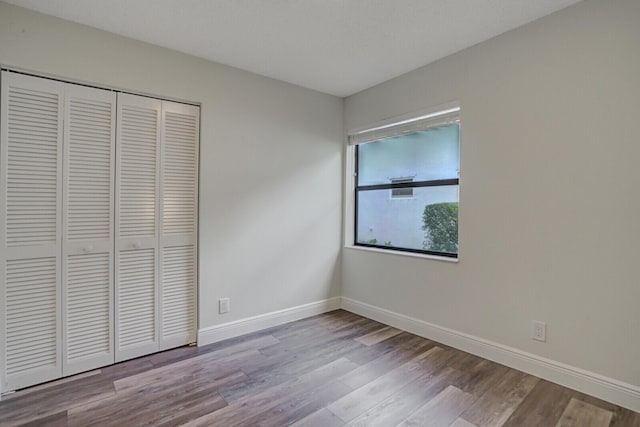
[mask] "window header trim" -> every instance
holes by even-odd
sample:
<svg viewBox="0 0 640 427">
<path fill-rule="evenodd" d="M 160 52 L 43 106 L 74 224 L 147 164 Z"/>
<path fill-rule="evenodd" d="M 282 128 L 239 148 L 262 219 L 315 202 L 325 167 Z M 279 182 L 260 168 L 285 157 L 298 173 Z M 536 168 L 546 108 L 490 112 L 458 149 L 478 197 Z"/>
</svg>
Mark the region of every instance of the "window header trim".
<svg viewBox="0 0 640 427">
<path fill-rule="evenodd" d="M 354 132 L 348 135 L 348 145 L 355 145 L 398 136 L 404 134 L 417 132 L 452 124 L 459 123 L 460 106 L 456 106 L 443 110 L 415 117 Z"/>
</svg>

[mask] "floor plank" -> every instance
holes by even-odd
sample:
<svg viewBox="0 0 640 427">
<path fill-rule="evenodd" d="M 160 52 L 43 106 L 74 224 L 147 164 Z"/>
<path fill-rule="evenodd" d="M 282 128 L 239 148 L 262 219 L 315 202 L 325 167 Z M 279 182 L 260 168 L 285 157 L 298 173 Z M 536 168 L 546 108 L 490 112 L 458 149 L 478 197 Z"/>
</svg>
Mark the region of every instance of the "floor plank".
<svg viewBox="0 0 640 427">
<path fill-rule="evenodd" d="M 246 381 L 221 390 L 221 394 L 229 404 L 251 395 L 294 379 L 299 375 L 325 365 L 343 357 L 351 351 L 362 346 L 353 340 L 349 341 L 327 344 L 323 347 L 313 349 L 288 356 L 282 359 L 270 357 L 258 370 L 254 364 L 248 369 L 242 366 L 242 370 L 250 377 Z"/>
<path fill-rule="evenodd" d="M 556 425 L 556 427 L 578 427 L 587 425 L 594 427 L 608 427 L 610 424 L 613 417 L 613 413 L 588 403 L 572 398 L 563 413 L 560 419 Z"/>
<path fill-rule="evenodd" d="M 293 427 L 340 427 L 344 426 L 344 422 L 339 418 L 332 412 L 326 408 L 322 408 L 300 420 L 290 425 Z"/>
<path fill-rule="evenodd" d="M 48 389 L 52 387 L 58 387 L 63 384 L 74 382 L 85 378 L 100 374 L 102 370 L 99 369 L 90 371 L 63 378 L 38 385 L 21 390 L 3 397 L 3 401 L 5 398 L 6 400 L 24 396 L 32 393 Z"/>
<path fill-rule="evenodd" d="M 462 418 L 458 418 L 449 426 L 452 427 L 477 427 L 477 426 L 467 421 Z"/>
<path fill-rule="evenodd" d="M 427 374 L 419 377 L 380 403 L 366 411 L 348 424 L 350 426 L 378 426 L 382 427 L 386 426 L 395 425 L 407 418 L 407 415 L 413 412 L 426 402 L 429 402 L 450 384 L 452 378 L 459 374 L 455 369 L 448 367 L 433 374 Z"/>
<path fill-rule="evenodd" d="M 364 385 L 415 357 L 434 347 L 434 343 L 423 339 L 424 343 L 417 342 L 413 345 L 406 346 L 401 344 L 391 351 L 381 354 L 376 358 L 361 366 L 345 376 L 343 380 L 344 383 L 354 388 L 358 388 Z M 350 360 L 354 361 L 353 357 L 347 356 Z"/>
<path fill-rule="evenodd" d="M 464 371 L 461 376 L 455 380 L 454 385 L 463 391 L 467 392 L 479 397 L 495 386 L 507 373 L 510 369 L 505 366 L 495 363 L 485 359 L 481 359 L 477 364 Z"/>
<path fill-rule="evenodd" d="M 243 421 L 243 424 L 254 426 L 288 426 L 302 419 L 352 391 L 352 389 L 338 380 L 335 380 L 311 389 L 292 397 L 285 402 L 278 405 L 265 412 L 258 414 L 251 418 Z"/>
<path fill-rule="evenodd" d="M 399 351 L 408 352 L 413 350 L 419 353 L 421 349 L 425 350 L 435 345 L 435 343 L 407 332 L 403 332 L 377 344 L 363 347 L 357 354 L 348 355 L 348 359 L 360 364 L 365 364 L 380 358 L 384 355 L 391 352 L 401 350 Z"/>
<path fill-rule="evenodd" d="M 434 427 L 446 427 L 456 420 L 459 416 L 474 400 L 474 396 L 459 389 L 453 386 L 448 386 L 447 388 L 408 417 L 400 426 L 405 427 L 417 427 L 427 425 Z"/>
<path fill-rule="evenodd" d="M 616 407 L 613 420 L 612 419 L 611 427 L 640 427 L 640 414 L 624 408 Z"/>
<path fill-rule="evenodd" d="M 344 422 L 334 414 L 326 408 L 323 408 L 296 422 L 291 427 L 339 427 L 344 426 Z"/>
<path fill-rule="evenodd" d="M 345 422 L 349 422 L 370 408 L 381 402 L 398 390 L 412 381 L 421 375 L 423 367 L 427 366 L 432 359 L 440 359 L 445 352 L 441 347 L 434 347 L 400 366 L 366 384 L 351 393 L 328 406 L 329 410 Z"/>
<path fill-rule="evenodd" d="M 77 406 L 106 399 L 115 395 L 115 389 L 112 382 L 105 381 L 97 382 L 97 375 L 44 389 L 15 398 L 0 401 L 0 426 L 7 425 L 19 425 L 62 412 Z"/>
<path fill-rule="evenodd" d="M 538 382 L 538 378 L 513 370 L 509 370 L 496 385 L 483 394 L 471 407 L 462 414 L 462 418 L 480 427 L 501 426 L 511 415 L 518 407 Z"/>
<path fill-rule="evenodd" d="M 264 357 L 256 350 L 247 350 L 233 355 L 215 357 L 215 353 L 207 354 L 167 365 L 121 379 L 114 381 L 114 387 L 118 393 L 133 392 L 140 392 L 146 389 L 151 383 L 155 388 L 166 386 L 181 382 L 185 379 L 194 379 L 205 376 L 209 378 L 215 378 L 234 370 L 234 366 L 239 366 L 247 360 Z M 243 379 L 247 378 L 243 372 L 242 374 Z"/>
<path fill-rule="evenodd" d="M 68 412 L 69 426 L 101 426 L 138 425 L 144 422 L 157 422 L 182 411 L 183 407 L 203 394 L 208 396 L 213 406 L 218 409 L 228 405 L 218 393 L 217 389 L 230 382 L 240 381 L 246 376 L 240 371 L 214 379 L 206 378 L 185 378 L 179 383 L 149 383 L 141 384 L 141 388 L 121 392 L 101 402 L 94 402 L 73 408 Z"/>
<path fill-rule="evenodd" d="M 538 426 L 542 424 L 550 426 L 555 425 L 575 392 L 563 387 L 544 380 L 540 380 L 526 398 L 507 421 L 504 426 L 513 427 L 530 427 Z"/>
<path fill-rule="evenodd" d="M 45 417 L 39 418 L 30 422 L 22 424 L 20 427 L 68 427 L 67 411 L 63 411 Z"/>
<path fill-rule="evenodd" d="M 403 331 L 390 327 L 383 327 L 382 329 L 375 331 L 363 336 L 356 339 L 359 342 L 364 345 L 369 346 L 378 343 L 401 333 Z"/>
<path fill-rule="evenodd" d="M 288 401 L 298 395 L 316 387 L 321 383 L 335 379 L 354 368 L 354 364 L 346 359 L 340 359 L 334 362 L 303 375 L 296 379 L 274 387 L 236 402 L 214 413 L 203 416 L 187 424 L 188 426 L 233 425 L 251 425 L 244 422 L 246 420 L 270 410 L 276 406 Z"/>
</svg>

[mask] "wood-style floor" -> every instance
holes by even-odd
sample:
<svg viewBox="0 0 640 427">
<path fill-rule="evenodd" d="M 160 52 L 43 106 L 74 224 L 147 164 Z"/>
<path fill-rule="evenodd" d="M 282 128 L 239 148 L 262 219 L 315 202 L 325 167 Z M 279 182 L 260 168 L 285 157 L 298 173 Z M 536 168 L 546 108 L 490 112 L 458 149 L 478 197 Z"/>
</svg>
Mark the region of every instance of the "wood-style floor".
<svg viewBox="0 0 640 427">
<path fill-rule="evenodd" d="M 205 347 L 185 347 L 133 360 L 17 392 L 0 401 L 0 425 L 59 426 L 147 426 L 234 426 L 447 426 L 460 427 L 483 426 L 640 426 L 639 414 L 472 355 L 386 326 L 343 310 L 339 310 Z"/>
</svg>

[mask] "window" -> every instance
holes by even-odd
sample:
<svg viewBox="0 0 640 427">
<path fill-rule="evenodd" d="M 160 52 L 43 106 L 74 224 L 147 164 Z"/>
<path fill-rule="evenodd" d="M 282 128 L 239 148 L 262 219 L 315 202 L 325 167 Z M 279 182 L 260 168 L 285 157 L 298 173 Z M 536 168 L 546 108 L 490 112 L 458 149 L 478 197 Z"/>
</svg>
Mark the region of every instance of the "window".
<svg viewBox="0 0 640 427">
<path fill-rule="evenodd" d="M 457 258 L 458 250 L 459 130 L 458 108 L 393 125 L 366 130 L 350 136 L 350 144 L 355 146 L 354 245 L 430 254 Z"/>
</svg>

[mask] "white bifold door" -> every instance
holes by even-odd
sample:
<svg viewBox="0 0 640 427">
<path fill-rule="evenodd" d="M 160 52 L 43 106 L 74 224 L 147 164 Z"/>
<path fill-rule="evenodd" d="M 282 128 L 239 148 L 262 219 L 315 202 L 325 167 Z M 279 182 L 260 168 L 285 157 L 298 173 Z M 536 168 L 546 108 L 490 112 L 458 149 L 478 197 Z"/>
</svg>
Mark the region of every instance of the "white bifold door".
<svg viewBox="0 0 640 427">
<path fill-rule="evenodd" d="M 9 391 L 196 341 L 196 330 L 199 107 L 2 71 L 0 133 L 0 392 Z"/>
<path fill-rule="evenodd" d="M 198 107 L 127 94 L 118 94 L 117 168 L 116 181 L 118 198 L 116 208 L 116 362 L 145 354 L 194 342 L 196 325 L 197 241 L 197 199 L 199 111 Z"/>
<path fill-rule="evenodd" d="M 0 169 L 0 196 L 1 202 L 0 253 L 0 358 L 2 370 L 1 390 L 11 390 L 113 363 L 113 194 L 115 131 L 115 94 L 110 91 L 84 87 L 20 74 L 2 72 L 2 149 Z"/>
<path fill-rule="evenodd" d="M 199 108 L 194 106 L 163 101 L 162 110 L 161 179 L 159 254 L 160 293 L 159 349 L 164 350 L 196 341 L 197 262 L 198 188 L 199 122 Z"/>
<path fill-rule="evenodd" d="M 63 119 L 64 83 L 2 72 L 2 83 L 0 176 L 0 317 L 0 361 L 2 369 L 1 391 L 11 390 L 60 377 L 62 373 L 61 352 L 61 279 L 62 199 Z"/>
<path fill-rule="evenodd" d="M 106 365 L 114 362 L 113 329 L 113 298 L 114 280 L 113 276 L 115 137 L 116 97 L 114 92 L 68 84 L 65 93 L 64 125 L 63 208 L 62 309 L 63 375 L 69 375 Z"/>
<path fill-rule="evenodd" d="M 117 198 L 116 207 L 116 311 L 116 360 L 120 361 L 158 351 L 158 254 L 161 109 L 162 102 L 156 99 L 125 94 L 118 94 L 117 162 L 116 187 Z"/>
</svg>

